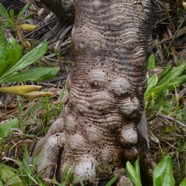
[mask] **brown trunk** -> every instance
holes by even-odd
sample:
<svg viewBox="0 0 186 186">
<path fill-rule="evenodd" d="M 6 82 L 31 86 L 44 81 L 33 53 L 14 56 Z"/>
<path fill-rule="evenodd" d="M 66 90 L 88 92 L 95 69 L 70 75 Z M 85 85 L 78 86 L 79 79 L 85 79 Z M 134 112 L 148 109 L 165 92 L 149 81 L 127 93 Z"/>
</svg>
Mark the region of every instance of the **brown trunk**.
<svg viewBox="0 0 186 186">
<path fill-rule="evenodd" d="M 35 154 L 43 147 L 43 155 L 40 161 L 38 169 L 45 169 L 46 176 L 53 176 L 57 167 L 57 174 L 60 175 L 71 161 L 69 169 L 74 167 L 74 183 L 79 184 L 78 177 L 81 177 L 86 186 L 95 184 L 97 179 L 110 179 L 115 173 L 119 173 L 126 180 L 124 167 L 124 163 L 129 160 L 135 160 L 139 153 L 145 155 L 144 151 L 148 146 L 141 147 L 139 142 L 146 143 L 146 139 L 147 134 L 143 134 L 144 120 L 140 121 L 144 110 L 143 95 L 146 85 L 146 63 L 150 50 L 151 8 L 151 0 L 93 0 L 89 1 L 85 0 L 75 0 L 75 22 L 72 34 L 74 67 L 67 84 L 65 105 L 62 115 L 62 119 L 56 122 L 49 131 L 46 137 L 41 140 L 36 147 Z M 139 127 L 140 122 L 143 127 Z"/>
</svg>

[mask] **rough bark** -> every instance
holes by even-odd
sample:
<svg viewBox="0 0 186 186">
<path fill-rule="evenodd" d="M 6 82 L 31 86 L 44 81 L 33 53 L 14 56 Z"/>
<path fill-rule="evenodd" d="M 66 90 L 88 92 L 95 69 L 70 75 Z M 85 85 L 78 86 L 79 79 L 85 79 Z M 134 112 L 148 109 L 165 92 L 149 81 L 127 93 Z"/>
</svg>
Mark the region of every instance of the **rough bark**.
<svg viewBox="0 0 186 186">
<path fill-rule="evenodd" d="M 75 6 L 74 5 L 73 0 L 41 0 L 42 3 L 55 14 L 59 21 L 66 22 L 66 21 L 69 22 L 74 23 Z M 172 5 L 175 5 L 179 7 L 184 8 L 182 4 L 186 2 L 185 0 L 159 0 L 168 3 Z M 3 2 L 6 0 L 2 0 Z"/>
<path fill-rule="evenodd" d="M 37 154 L 42 148 L 42 155 L 37 169 L 44 171 L 46 177 L 51 177 L 55 174 L 60 175 L 70 162 L 69 170 L 74 168 L 74 182 L 77 186 L 79 183 L 78 177 L 81 177 L 85 185 L 96 185 L 98 179 L 104 180 L 108 180 L 116 173 L 122 174 L 118 185 L 125 185 L 128 180 L 125 176 L 124 163 L 129 160 L 134 161 L 139 154 L 144 155 L 143 160 L 147 161 L 145 153 L 147 148 L 146 135 L 143 129 L 145 123 L 143 118 L 144 114 L 143 94 L 146 87 L 146 63 L 150 50 L 152 4 L 150 0 L 93 0 L 89 1 L 85 0 L 75 0 L 75 21 L 72 33 L 73 53 L 73 57 L 74 65 L 73 70 L 68 80 L 64 102 L 65 106 L 60 119 L 54 123 L 46 136 L 37 143 L 34 154 Z M 143 147 L 140 143 L 144 143 Z"/>
<path fill-rule="evenodd" d="M 41 0 L 42 3 L 50 10 L 55 14 L 57 19 L 57 23 L 53 30 L 52 30 L 42 37 L 41 40 L 46 39 L 50 42 L 48 43 L 54 43 L 53 46 L 57 40 L 62 40 L 64 36 L 64 32 L 66 31 L 66 28 L 70 28 L 69 25 L 70 23 L 70 25 L 74 23 L 75 11 L 75 6 L 73 0 Z M 185 9 L 184 7 L 186 2 L 182 0 L 159 0 L 168 3 L 172 5 L 175 5 L 183 9 Z"/>
</svg>

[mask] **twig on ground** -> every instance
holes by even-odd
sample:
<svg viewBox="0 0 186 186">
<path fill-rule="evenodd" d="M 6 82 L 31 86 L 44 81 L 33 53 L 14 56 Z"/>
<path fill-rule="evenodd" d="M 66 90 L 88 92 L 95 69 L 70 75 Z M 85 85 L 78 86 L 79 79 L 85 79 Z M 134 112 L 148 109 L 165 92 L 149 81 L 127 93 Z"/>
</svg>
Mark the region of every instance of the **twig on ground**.
<svg viewBox="0 0 186 186">
<path fill-rule="evenodd" d="M 162 116 L 160 117 L 165 118 L 169 120 L 174 121 L 180 126 L 184 128 L 186 128 L 186 124 L 183 123 L 176 119 L 166 115 L 160 113 L 159 116 Z"/>
</svg>

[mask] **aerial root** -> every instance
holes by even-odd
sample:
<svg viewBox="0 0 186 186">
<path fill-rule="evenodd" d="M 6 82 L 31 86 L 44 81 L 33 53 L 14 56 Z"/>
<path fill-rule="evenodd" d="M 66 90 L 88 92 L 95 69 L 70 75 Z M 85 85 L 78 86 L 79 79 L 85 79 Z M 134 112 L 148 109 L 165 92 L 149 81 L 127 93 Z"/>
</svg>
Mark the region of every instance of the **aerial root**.
<svg viewBox="0 0 186 186">
<path fill-rule="evenodd" d="M 52 178 L 55 176 L 57 168 L 57 164 L 60 158 L 61 154 L 65 141 L 65 134 L 63 133 L 57 133 L 51 136 L 47 139 L 45 144 L 39 157 L 39 160 L 37 166 L 38 171 L 43 171 L 43 177 L 46 178 Z"/>
</svg>

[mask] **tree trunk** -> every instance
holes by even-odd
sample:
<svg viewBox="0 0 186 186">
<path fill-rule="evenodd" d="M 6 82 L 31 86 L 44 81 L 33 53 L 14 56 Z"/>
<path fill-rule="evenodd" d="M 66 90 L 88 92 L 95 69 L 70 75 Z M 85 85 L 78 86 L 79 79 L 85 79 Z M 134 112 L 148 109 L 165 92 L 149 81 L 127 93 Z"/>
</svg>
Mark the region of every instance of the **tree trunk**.
<svg viewBox="0 0 186 186">
<path fill-rule="evenodd" d="M 98 180 L 108 180 L 112 178 L 114 174 L 119 173 L 121 178 L 117 185 L 125 185 L 128 180 L 125 176 L 125 171 L 124 166 L 126 161 L 136 159 L 138 155 L 143 155 L 142 160 L 146 160 L 147 141 L 146 140 L 147 135 L 145 123 L 143 95 L 145 91 L 146 83 L 146 63 L 150 52 L 151 30 L 152 4 L 151 0 L 93 0 L 89 1 L 85 0 L 75 0 L 75 21 L 72 33 L 73 53 L 73 57 L 74 67 L 68 79 L 64 103 L 64 108 L 60 119 L 53 124 L 45 137 L 39 141 L 36 146 L 34 154 L 37 154 L 42 148 L 42 154 L 38 166 L 39 171 L 44 169 L 45 177 L 61 176 L 67 166 L 74 171 L 74 183 L 78 186 L 80 176 L 85 185 L 96 185 Z M 146 166 L 144 161 L 142 167 Z"/>
</svg>

